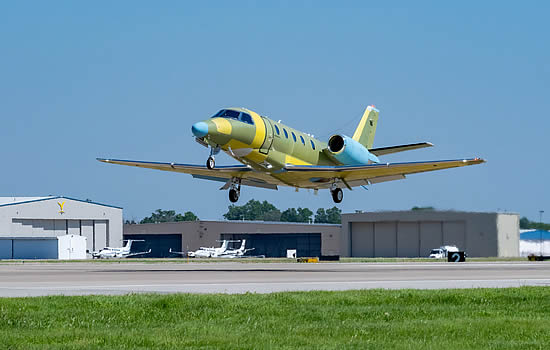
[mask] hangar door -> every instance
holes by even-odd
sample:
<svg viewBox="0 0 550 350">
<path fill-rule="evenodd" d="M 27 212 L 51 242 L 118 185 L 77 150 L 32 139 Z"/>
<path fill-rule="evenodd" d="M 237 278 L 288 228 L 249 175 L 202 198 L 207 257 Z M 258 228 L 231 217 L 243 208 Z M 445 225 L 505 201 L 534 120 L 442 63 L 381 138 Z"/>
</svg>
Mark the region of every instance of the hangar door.
<svg viewBox="0 0 550 350">
<path fill-rule="evenodd" d="M 101 249 L 110 245 L 109 232 L 109 220 L 84 220 L 70 219 L 66 220 L 60 219 L 12 219 L 12 230 L 15 235 L 21 237 L 52 237 L 70 234 L 84 236 L 87 238 L 87 245 L 86 249 L 91 252 Z"/>
<path fill-rule="evenodd" d="M 350 246 L 351 257 L 427 257 L 432 249 L 445 245 L 455 245 L 462 250 L 466 250 L 465 227 L 465 221 L 414 221 L 408 222 L 394 221 L 386 222 L 356 222 L 351 224 Z"/>
<path fill-rule="evenodd" d="M 137 240 L 142 240 L 144 241 L 133 242 L 131 249 L 131 253 L 148 251 L 150 248 L 152 253 L 136 256 L 134 258 L 159 258 L 174 257 L 174 254 L 169 253 L 170 249 L 178 252 L 182 250 L 182 234 L 125 234 L 123 239 L 126 240 L 130 239 Z"/>
<path fill-rule="evenodd" d="M 0 259 L 58 259 L 58 240 L 55 238 L 39 238 L 35 239 L 21 238 L 8 238 L 4 239 L 0 239 Z"/>
<path fill-rule="evenodd" d="M 286 257 L 287 249 L 296 249 L 297 257 L 319 257 L 321 253 L 321 233 L 306 233 L 304 234 L 221 234 L 221 240 L 239 240 L 246 239 L 246 249 L 255 248 L 254 250 L 247 253 L 247 255 L 263 255 L 266 257 Z M 239 244 L 234 244 L 238 249 Z"/>
</svg>

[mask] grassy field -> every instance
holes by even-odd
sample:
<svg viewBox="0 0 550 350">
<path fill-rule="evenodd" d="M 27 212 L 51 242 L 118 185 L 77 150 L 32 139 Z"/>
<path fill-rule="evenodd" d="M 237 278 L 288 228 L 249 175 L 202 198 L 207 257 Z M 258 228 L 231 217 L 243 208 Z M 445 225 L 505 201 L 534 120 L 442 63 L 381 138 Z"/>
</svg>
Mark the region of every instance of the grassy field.
<svg viewBox="0 0 550 350">
<path fill-rule="evenodd" d="M 522 288 L 420 291 L 416 290 L 385 291 L 381 290 L 334 292 L 300 292 L 265 294 L 223 295 L 195 295 L 191 294 L 106 296 L 22 298 L 0 299 L 0 349 L 191 349 L 195 348 L 212 349 L 285 349 L 297 348 L 310 349 L 376 349 L 385 348 L 408 349 L 542 349 L 550 346 L 550 287 L 524 287 Z"/>
</svg>

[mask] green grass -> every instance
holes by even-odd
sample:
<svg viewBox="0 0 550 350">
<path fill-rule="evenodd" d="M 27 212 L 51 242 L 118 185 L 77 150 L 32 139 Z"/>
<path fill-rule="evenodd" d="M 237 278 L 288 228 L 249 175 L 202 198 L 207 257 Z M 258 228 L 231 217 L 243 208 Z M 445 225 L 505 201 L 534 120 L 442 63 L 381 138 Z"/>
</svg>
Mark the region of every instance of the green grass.
<svg viewBox="0 0 550 350">
<path fill-rule="evenodd" d="M 214 349 L 289 349 L 293 348 L 314 349 L 376 349 L 385 348 L 408 349 L 542 349 L 550 346 L 550 287 L 523 287 L 503 289 L 440 290 L 434 291 L 403 290 L 395 291 L 373 290 L 337 292 L 297 292 L 266 294 L 220 295 L 175 294 L 167 295 L 150 295 L 14 298 L 0 299 L 0 349 L 191 349 L 195 348 Z"/>
</svg>

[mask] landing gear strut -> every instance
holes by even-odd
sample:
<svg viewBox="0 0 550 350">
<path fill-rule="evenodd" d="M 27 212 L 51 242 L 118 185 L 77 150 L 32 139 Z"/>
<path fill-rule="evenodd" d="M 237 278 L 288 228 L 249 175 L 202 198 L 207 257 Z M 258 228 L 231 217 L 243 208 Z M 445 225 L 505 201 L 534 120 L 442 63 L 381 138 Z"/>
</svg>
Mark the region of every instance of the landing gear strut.
<svg viewBox="0 0 550 350">
<path fill-rule="evenodd" d="M 337 188 L 331 189 L 331 192 L 334 203 L 341 203 L 343 199 L 343 191 L 339 188 L 335 187 Z"/>
</svg>

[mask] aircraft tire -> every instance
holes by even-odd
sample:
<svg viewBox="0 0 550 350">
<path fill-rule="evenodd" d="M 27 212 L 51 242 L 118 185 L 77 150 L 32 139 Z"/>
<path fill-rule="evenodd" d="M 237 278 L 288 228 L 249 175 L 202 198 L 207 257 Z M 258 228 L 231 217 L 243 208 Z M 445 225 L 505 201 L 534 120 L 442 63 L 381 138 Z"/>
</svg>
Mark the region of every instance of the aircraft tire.
<svg viewBox="0 0 550 350">
<path fill-rule="evenodd" d="M 213 157 L 209 157 L 207 160 L 206 165 L 209 170 L 211 170 L 215 168 L 215 161 Z"/>
<path fill-rule="evenodd" d="M 343 199 L 343 191 L 339 188 L 334 189 L 336 190 L 331 191 L 332 197 L 334 202 L 337 203 L 341 203 Z"/>
<path fill-rule="evenodd" d="M 230 201 L 234 203 L 238 201 L 240 193 L 236 190 L 234 189 L 230 189 L 229 192 L 229 197 Z"/>
</svg>

